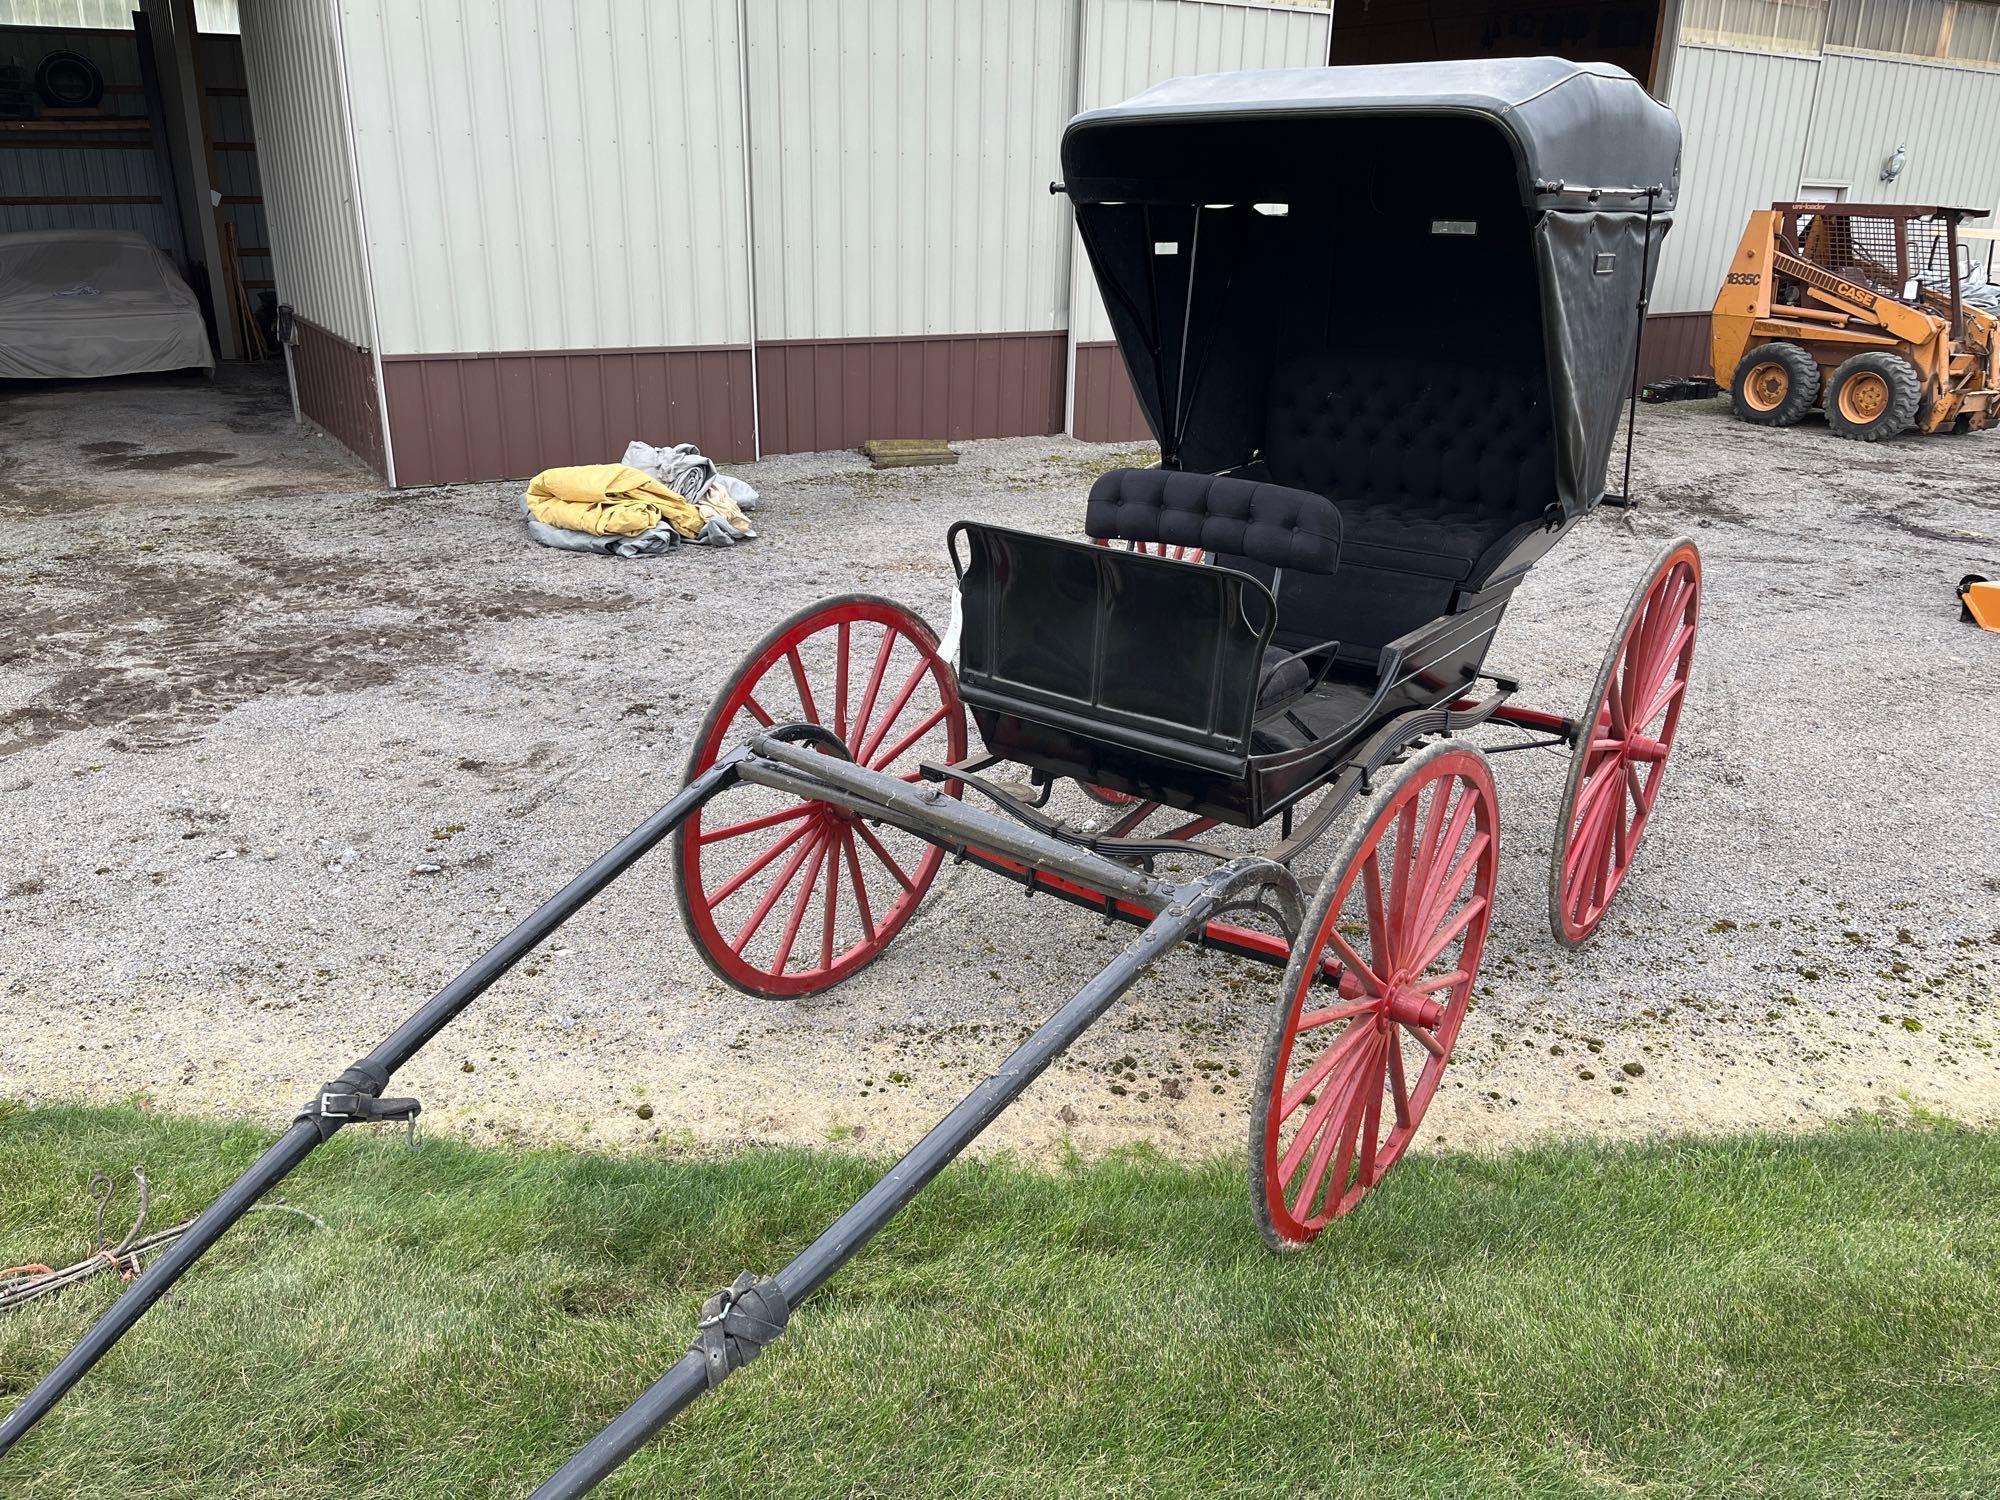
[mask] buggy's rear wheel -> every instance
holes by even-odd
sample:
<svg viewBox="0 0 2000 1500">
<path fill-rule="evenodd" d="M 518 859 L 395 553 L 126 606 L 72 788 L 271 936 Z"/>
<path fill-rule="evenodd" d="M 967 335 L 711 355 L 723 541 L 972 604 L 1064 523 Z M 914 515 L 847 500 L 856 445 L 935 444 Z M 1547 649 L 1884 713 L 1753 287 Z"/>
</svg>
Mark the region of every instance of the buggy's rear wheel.
<svg viewBox="0 0 2000 1500">
<path fill-rule="evenodd" d="M 1498 809 L 1490 768 L 1478 749 L 1444 740 L 1405 761 L 1377 793 L 1371 817 L 1352 832 L 1330 866 L 1293 949 L 1277 1014 L 1263 1054 L 1250 1131 L 1250 1188 L 1257 1225 L 1272 1248 L 1294 1248 L 1313 1239 L 1331 1220 L 1352 1210 L 1403 1155 L 1441 1081 L 1474 987 L 1490 918 L 1498 858 Z"/>
<path fill-rule="evenodd" d="M 859 818 L 843 809 L 748 785 L 728 790 L 683 824 L 677 835 L 676 894 L 687 928 L 704 960 L 717 975 L 740 989 L 770 997 L 809 995 L 838 983 L 875 958 L 913 914 L 942 861 L 944 851 L 908 833 Z M 746 737 L 773 724 L 805 721 L 829 728 L 856 762 L 915 782 L 921 760 L 956 763 L 966 755 L 966 719 L 951 667 L 938 655 L 936 636 L 916 614 L 888 600 L 853 594 L 824 601 L 792 615 L 754 646 L 714 699 L 696 735 L 686 772 L 691 780 Z"/>
<path fill-rule="evenodd" d="M 1550 917 L 1553 934 L 1568 947 L 1580 946 L 1595 933 L 1636 856 L 1658 795 L 1683 709 L 1699 622 L 1701 563 L 1697 547 L 1684 537 L 1668 544 L 1634 592 L 1602 663 L 1587 713 L 1577 729 L 1551 862 Z"/>
</svg>

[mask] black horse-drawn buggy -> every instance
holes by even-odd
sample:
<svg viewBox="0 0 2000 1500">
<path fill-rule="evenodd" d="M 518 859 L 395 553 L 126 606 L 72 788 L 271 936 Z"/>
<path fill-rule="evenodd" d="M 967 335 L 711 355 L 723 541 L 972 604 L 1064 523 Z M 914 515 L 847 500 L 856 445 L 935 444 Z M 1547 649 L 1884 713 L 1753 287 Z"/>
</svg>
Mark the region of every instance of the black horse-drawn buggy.
<svg viewBox="0 0 2000 1500">
<path fill-rule="evenodd" d="M 1272 1246 L 1300 1246 L 1362 1200 L 1406 1150 L 1439 1086 L 1476 983 L 1496 887 L 1501 831 L 1488 754 L 1538 744 L 1569 748 L 1549 882 L 1551 926 L 1565 945 L 1589 939 L 1627 875 L 1649 821 L 1684 707 L 1701 596 L 1694 546 L 1676 541 L 1640 580 L 1576 716 L 1519 706 L 1515 681 L 1484 666 L 1510 596 L 1535 562 L 1603 501 L 1621 402 L 1631 393 L 1647 284 L 1675 201 L 1679 136 L 1674 117 L 1617 68 L 1536 60 L 1244 73 L 1175 80 L 1069 124 L 1062 180 L 1162 462 L 1104 474 L 1091 489 L 1081 540 L 961 520 L 947 536 L 959 601 L 948 642 L 903 605 L 858 593 L 824 601 L 779 624 L 740 663 L 696 732 L 685 789 L 313 1099 L 284 1136 L 164 1254 L 0 1429 L 0 1451 L 17 1439 L 257 1197 L 345 1124 L 412 1118 L 416 1101 L 383 1097 L 391 1075 L 489 984 L 654 845 L 671 838 L 686 928 L 715 973 L 752 995 L 797 996 L 828 989 L 877 957 L 910 919 L 948 856 L 1144 929 L 844 1215 L 774 1276 L 745 1276 L 710 1300 L 689 1352 L 536 1494 L 579 1495 L 779 1333 L 797 1308 L 1172 946 L 1187 939 L 1283 966 L 1249 1126 L 1249 1201 Z M 1303 890 L 1291 866 L 1345 826 L 1315 891 Z M 1478 726 L 1511 726 L 1513 744 L 1465 737 Z"/>
</svg>

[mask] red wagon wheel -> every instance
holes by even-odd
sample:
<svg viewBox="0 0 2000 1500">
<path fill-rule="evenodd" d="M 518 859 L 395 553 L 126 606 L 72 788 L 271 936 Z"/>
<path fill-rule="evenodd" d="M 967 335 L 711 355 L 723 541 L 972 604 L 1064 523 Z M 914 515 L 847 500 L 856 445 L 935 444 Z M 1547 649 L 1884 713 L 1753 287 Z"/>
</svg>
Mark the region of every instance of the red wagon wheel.
<svg viewBox="0 0 2000 1500">
<path fill-rule="evenodd" d="M 1264 1051 L 1250 1134 L 1250 1194 L 1260 1230 L 1274 1248 L 1299 1247 L 1358 1204 L 1404 1153 L 1440 1083 L 1475 984 L 1490 918 L 1498 858 L 1498 808 L 1489 765 L 1478 749 L 1448 741 L 1431 745 L 1401 766 L 1378 792 L 1373 817 L 1351 832 L 1318 891 L 1286 969 L 1280 1009 Z"/>
<path fill-rule="evenodd" d="M 943 860 L 943 851 L 911 834 L 860 819 L 847 811 L 760 787 L 742 786 L 724 794 L 683 824 L 677 835 L 676 894 L 685 922 L 704 960 L 717 975 L 740 989 L 770 997 L 809 995 L 841 981 L 875 958 L 913 914 Z M 833 731 L 856 762 L 915 781 L 922 760 L 953 764 L 966 756 L 965 715 L 951 667 L 938 655 L 936 636 L 918 616 L 892 601 L 850 594 L 814 604 L 779 624 L 756 645 L 719 692 L 696 734 L 687 770 L 690 780 L 758 729 L 788 722 L 816 723 Z"/>
<path fill-rule="evenodd" d="M 1695 647 L 1700 604 L 1701 560 L 1694 543 L 1680 538 L 1667 545 L 1633 595 L 1609 647 L 1574 744 L 1551 865 L 1550 920 L 1555 937 L 1566 946 L 1580 946 L 1595 933 L 1634 860 L 1658 795 L 1681 717 Z"/>
</svg>

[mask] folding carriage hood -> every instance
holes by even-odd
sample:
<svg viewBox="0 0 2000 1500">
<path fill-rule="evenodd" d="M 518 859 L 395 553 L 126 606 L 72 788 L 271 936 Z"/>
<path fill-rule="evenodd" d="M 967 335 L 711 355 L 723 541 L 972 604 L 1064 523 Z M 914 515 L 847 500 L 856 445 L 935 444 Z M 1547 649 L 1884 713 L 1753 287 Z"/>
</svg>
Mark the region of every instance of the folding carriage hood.
<svg viewBox="0 0 2000 1500">
<path fill-rule="evenodd" d="M 1077 115 L 1063 137 L 1064 179 L 1117 339 L 1167 466 L 1212 472 L 1253 462 L 1261 439 L 1259 404 L 1244 396 L 1307 339 L 1354 350 L 1417 351 L 1506 367 L 1548 392 L 1556 464 L 1549 495 L 1566 523 L 1597 503 L 1638 336 L 1638 316 L 1676 200 L 1681 136 L 1676 118 L 1621 69 L 1548 57 L 1397 65 L 1248 71 L 1171 79 L 1119 105 Z"/>
</svg>

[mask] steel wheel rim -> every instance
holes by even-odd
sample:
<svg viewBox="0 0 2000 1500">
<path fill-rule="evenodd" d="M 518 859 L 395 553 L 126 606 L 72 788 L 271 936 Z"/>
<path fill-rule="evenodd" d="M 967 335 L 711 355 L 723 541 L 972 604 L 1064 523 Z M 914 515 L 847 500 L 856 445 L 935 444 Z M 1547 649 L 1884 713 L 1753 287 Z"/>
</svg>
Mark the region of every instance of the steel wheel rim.
<svg viewBox="0 0 2000 1500">
<path fill-rule="evenodd" d="M 1767 361 L 1754 366 L 1745 384 L 1745 399 L 1751 407 L 1760 412 L 1767 413 L 1781 407 L 1789 392 L 1790 382 L 1789 371 L 1774 361 Z"/>
<path fill-rule="evenodd" d="M 1490 920 L 1498 865 L 1498 808 L 1485 759 L 1470 749 L 1445 747 L 1397 789 L 1351 842 L 1340 884 L 1301 946 L 1313 957 L 1289 970 L 1285 1009 L 1269 1066 L 1259 1131 L 1259 1195 L 1272 1232 L 1282 1244 L 1305 1244 L 1334 1219 L 1352 1211 L 1405 1153 L 1438 1089 L 1470 1001 Z"/>
<path fill-rule="evenodd" d="M 1843 383 L 1839 395 L 1839 402 L 1843 415 L 1858 425 L 1867 425 L 1881 416 L 1890 403 L 1890 390 L 1886 378 L 1870 369 L 1856 373 Z"/>
<path fill-rule="evenodd" d="M 740 988 L 773 997 L 809 994 L 830 987 L 873 960 L 911 917 L 942 863 L 943 850 L 896 830 L 872 825 L 841 810 L 758 789 L 764 802 L 746 813 L 744 791 L 727 793 L 682 825 L 677 842 L 680 897 L 690 932 L 717 972 Z M 937 653 L 931 632 L 912 614 L 886 601 L 859 599 L 833 603 L 802 615 L 768 636 L 714 704 L 689 760 L 691 777 L 758 728 L 796 716 L 834 730 L 855 760 L 914 781 L 922 758 L 962 759 L 967 751 L 964 713 L 951 669 Z"/>
<path fill-rule="evenodd" d="M 1662 784 L 1683 711 L 1698 630 L 1701 583 L 1700 556 L 1691 542 L 1673 545 L 1629 610 L 1621 635 L 1601 670 L 1587 736 L 1579 735 L 1561 813 L 1551 908 L 1559 936 L 1572 945 L 1587 940 L 1601 923 L 1636 858 Z"/>
</svg>

